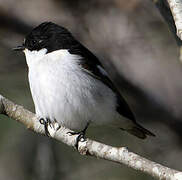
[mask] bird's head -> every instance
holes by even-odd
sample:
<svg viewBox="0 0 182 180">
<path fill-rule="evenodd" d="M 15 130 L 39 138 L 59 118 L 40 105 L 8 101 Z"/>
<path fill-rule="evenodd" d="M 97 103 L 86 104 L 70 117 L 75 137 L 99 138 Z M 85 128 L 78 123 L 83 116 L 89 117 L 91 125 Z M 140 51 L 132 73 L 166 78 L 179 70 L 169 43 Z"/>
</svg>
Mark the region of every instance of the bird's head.
<svg viewBox="0 0 182 180">
<path fill-rule="evenodd" d="M 73 37 L 69 31 L 65 28 L 51 22 L 45 22 L 36 27 L 26 36 L 22 45 L 18 46 L 12 50 L 23 51 L 26 49 L 27 49 L 30 51 L 38 51 L 42 49 L 46 49 L 47 51 L 47 53 L 49 53 L 56 50 L 63 49 L 69 49 L 77 44 L 77 42 Z"/>
</svg>

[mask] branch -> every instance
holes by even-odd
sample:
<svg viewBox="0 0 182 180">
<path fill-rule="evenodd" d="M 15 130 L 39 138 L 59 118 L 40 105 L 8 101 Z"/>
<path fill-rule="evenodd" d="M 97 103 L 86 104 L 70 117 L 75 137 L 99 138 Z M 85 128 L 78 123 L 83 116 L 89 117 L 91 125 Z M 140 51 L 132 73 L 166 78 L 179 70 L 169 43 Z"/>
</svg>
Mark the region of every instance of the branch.
<svg viewBox="0 0 182 180">
<path fill-rule="evenodd" d="M 182 172 L 177 171 L 166 167 L 142 157 L 132 152 L 129 152 L 126 147 L 114 147 L 107 145 L 88 139 L 87 138 L 84 142 L 79 142 L 78 146 L 78 150 L 80 154 L 84 155 L 95 156 L 95 157 L 115 162 L 120 164 L 124 164 L 127 166 L 145 173 L 149 174 L 157 179 L 178 180 L 182 179 Z M 25 109 L 21 106 L 17 105 L 11 101 L 0 95 L 0 114 L 3 114 L 25 125 L 29 129 L 39 134 L 45 135 L 44 126 L 39 123 L 39 119 L 31 112 Z M 77 135 L 73 135 L 73 136 L 69 134 L 70 130 L 61 126 L 51 137 L 68 145 L 74 147 L 76 142 Z"/>
<path fill-rule="evenodd" d="M 179 38 L 182 40 L 182 0 L 167 0 L 169 4 L 169 6 L 171 10 L 175 23 L 177 31 L 176 32 Z"/>
<path fill-rule="evenodd" d="M 176 29 L 175 22 L 173 18 L 173 16 L 170 10 L 169 4 L 168 4 L 167 0 L 153 0 L 154 3 L 158 9 L 160 13 L 168 25 L 170 30 L 173 34 L 176 40 L 178 46 L 182 46 L 182 42 L 180 38 L 177 36 L 176 31 L 177 33 Z"/>
<path fill-rule="evenodd" d="M 179 47 L 179 59 L 182 63 L 182 17 L 182 0 L 153 0 L 153 1 L 163 17 L 167 23 L 171 32 L 172 32 L 176 40 L 177 44 Z"/>
</svg>

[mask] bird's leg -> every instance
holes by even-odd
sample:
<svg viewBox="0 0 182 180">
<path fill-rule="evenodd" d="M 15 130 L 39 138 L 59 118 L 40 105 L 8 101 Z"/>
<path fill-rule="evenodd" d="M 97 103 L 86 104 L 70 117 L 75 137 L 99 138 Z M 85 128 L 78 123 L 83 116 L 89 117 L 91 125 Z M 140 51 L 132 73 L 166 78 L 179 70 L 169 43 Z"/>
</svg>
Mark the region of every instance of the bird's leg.
<svg viewBox="0 0 182 180">
<path fill-rule="evenodd" d="M 76 141 L 75 146 L 78 151 L 78 145 L 79 141 L 83 141 L 81 142 L 85 141 L 85 137 L 86 131 L 89 125 L 89 124 L 88 122 L 86 126 L 83 130 L 76 132 L 68 132 L 69 134 L 74 135 L 78 135 L 76 139 Z"/>
<path fill-rule="evenodd" d="M 45 130 L 45 134 L 49 137 L 53 137 L 56 132 L 60 127 L 58 123 L 57 124 L 56 120 L 53 122 L 51 122 L 49 118 L 43 119 L 45 118 L 41 118 L 39 121 L 40 123 L 44 125 Z"/>
<path fill-rule="evenodd" d="M 39 120 L 40 124 L 44 125 L 45 132 L 46 136 L 48 136 L 49 138 L 50 134 L 48 130 L 48 126 L 51 122 L 50 123 L 50 119 L 46 118 L 47 119 L 42 118 L 40 119 Z"/>
</svg>

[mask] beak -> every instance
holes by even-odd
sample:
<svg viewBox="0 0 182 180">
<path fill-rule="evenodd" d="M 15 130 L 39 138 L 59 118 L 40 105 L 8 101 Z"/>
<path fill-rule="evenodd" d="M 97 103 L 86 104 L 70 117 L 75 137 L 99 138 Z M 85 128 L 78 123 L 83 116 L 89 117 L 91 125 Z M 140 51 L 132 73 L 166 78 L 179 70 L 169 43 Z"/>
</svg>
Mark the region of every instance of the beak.
<svg viewBox="0 0 182 180">
<path fill-rule="evenodd" d="M 23 45 L 19 45 L 21 46 L 18 46 L 14 48 L 12 48 L 12 50 L 17 51 L 21 51 L 25 50 L 25 46 Z"/>
</svg>

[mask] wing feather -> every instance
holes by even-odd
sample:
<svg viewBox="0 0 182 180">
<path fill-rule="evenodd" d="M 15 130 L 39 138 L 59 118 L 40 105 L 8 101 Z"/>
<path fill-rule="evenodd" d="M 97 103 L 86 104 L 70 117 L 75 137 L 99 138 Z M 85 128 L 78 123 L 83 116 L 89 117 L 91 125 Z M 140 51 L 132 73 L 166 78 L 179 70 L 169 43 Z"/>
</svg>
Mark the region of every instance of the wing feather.
<svg viewBox="0 0 182 180">
<path fill-rule="evenodd" d="M 123 116 L 132 120 L 135 122 L 135 117 L 128 104 L 124 98 L 121 95 L 117 89 L 107 75 L 107 73 L 102 65 L 95 55 L 90 52 L 89 50 L 79 43 L 76 48 L 74 45 L 74 48 L 69 50 L 70 53 L 80 55 L 82 58 L 82 60 L 80 64 L 83 70 L 89 75 L 101 81 L 115 93 L 117 98 L 117 106 L 116 108 L 117 112 Z"/>
</svg>

